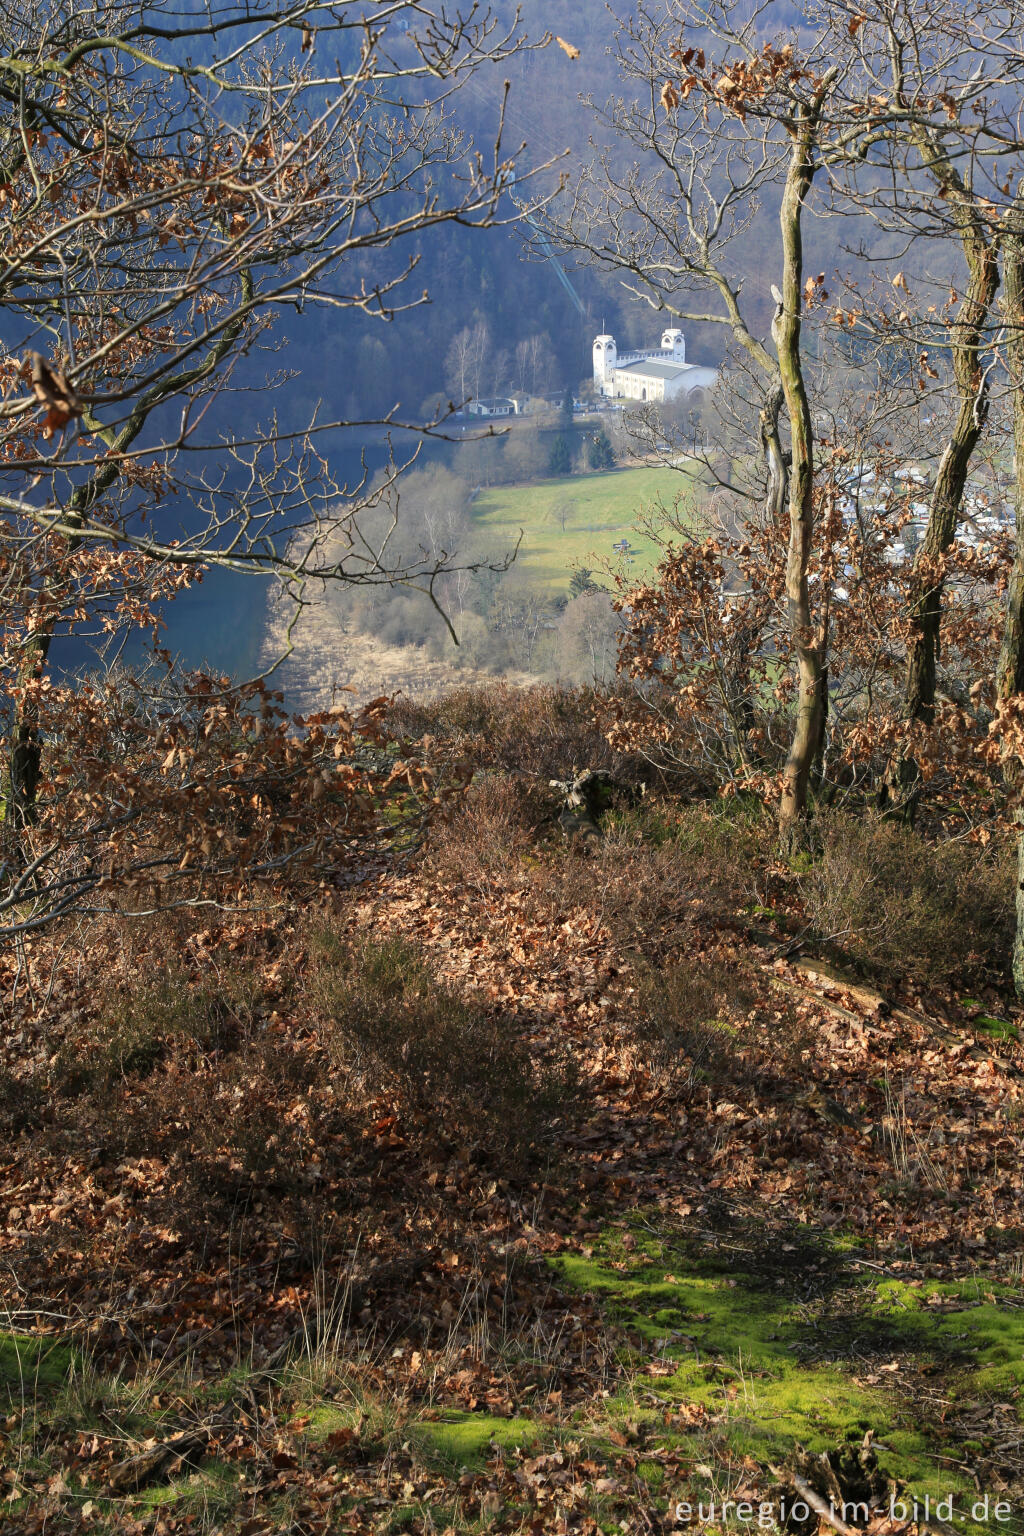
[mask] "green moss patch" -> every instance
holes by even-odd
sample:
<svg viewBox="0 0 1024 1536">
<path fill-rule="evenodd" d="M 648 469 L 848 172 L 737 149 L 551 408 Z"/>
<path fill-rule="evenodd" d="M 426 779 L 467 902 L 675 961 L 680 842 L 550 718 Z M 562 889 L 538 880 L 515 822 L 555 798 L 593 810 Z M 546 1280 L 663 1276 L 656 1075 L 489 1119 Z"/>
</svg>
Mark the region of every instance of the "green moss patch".
<svg viewBox="0 0 1024 1536">
<path fill-rule="evenodd" d="M 504 1450 L 532 1445 L 540 1435 L 536 1425 L 523 1418 L 505 1418 L 452 1410 L 435 1420 L 421 1420 L 409 1427 L 409 1437 L 427 1461 L 437 1461 L 457 1467 L 480 1468 L 496 1446 Z"/>
<path fill-rule="evenodd" d="M 1020 1040 L 1020 1033 L 1018 1027 L 1010 1021 L 986 1015 L 980 1015 L 973 1020 L 971 1026 L 975 1032 L 991 1039 L 1016 1042 Z"/>
<path fill-rule="evenodd" d="M 302 1410 L 303 1434 L 315 1446 L 354 1430 L 365 1448 L 379 1448 L 382 1443 L 398 1444 L 406 1439 L 425 1463 L 451 1468 L 477 1470 L 485 1464 L 496 1447 L 506 1450 L 534 1445 L 541 1435 L 537 1424 L 523 1418 L 508 1418 L 453 1409 L 410 1417 L 394 1408 L 389 1414 L 380 1404 L 353 1401 L 344 1403 L 322 1402 Z"/>
<path fill-rule="evenodd" d="M 792 1242 L 772 1238 L 772 1251 L 757 1255 L 748 1232 L 735 1245 L 745 1267 L 732 1267 L 725 1249 L 712 1256 L 679 1238 L 662 1244 L 646 1224 L 630 1233 L 609 1230 L 593 1257 L 569 1256 L 557 1262 L 564 1282 L 599 1297 L 623 1334 L 623 1358 L 631 1383 L 629 1400 L 607 1408 L 635 1412 L 638 1385 L 662 1400 L 667 1423 L 674 1405 L 699 1409 L 720 1455 L 731 1461 L 750 1456 L 764 1469 L 804 1449 L 814 1454 L 861 1442 L 870 1430 L 882 1471 L 907 1498 L 954 1496 L 954 1525 L 967 1530 L 978 1489 L 964 1473 L 954 1424 L 935 1412 L 929 1379 L 942 1381 L 941 1398 L 959 1405 L 996 1402 L 1024 1404 L 1024 1295 L 1019 1286 L 976 1280 L 945 1283 L 886 1279 L 843 1267 L 843 1253 L 829 1241 L 817 1245 L 799 1233 Z"/>
<path fill-rule="evenodd" d="M 990 1395 L 1018 1398 L 1024 1388 L 1024 1298 L 1020 1286 L 995 1282 L 987 1279 L 945 1283 L 929 1282 L 914 1284 L 885 1279 L 872 1287 L 871 1316 L 891 1325 L 904 1347 L 944 1357 L 948 1365 L 945 1390 L 952 1399 L 970 1399 Z"/>
<path fill-rule="evenodd" d="M 23 1403 L 41 1396 L 51 1396 L 63 1386 L 71 1369 L 73 1354 L 69 1346 L 51 1338 L 39 1338 L 0 1331 L 0 1403 Z"/>
<path fill-rule="evenodd" d="M 318 1403 L 308 1410 L 308 1419 L 304 1432 L 307 1438 L 315 1444 L 325 1441 L 329 1436 L 354 1427 L 358 1417 L 358 1412 L 354 1407 L 348 1408 L 332 1403 Z"/>
<path fill-rule="evenodd" d="M 145 1511 L 167 1511 L 179 1518 L 202 1515 L 211 1520 L 228 1515 L 236 1506 L 239 1494 L 239 1473 L 237 1467 L 206 1459 L 195 1469 L 162 1483 L 157 1483 L 147 1488 L 132 1501 L 136 1514 Z"/>
<path fill-rule="evenodd" d="M 879 1395 L 857 1385 L 829 1365 L 803 1363 L 800 1356 L 803 1329 L 790 1299 L 760 1287 L 748 1277 L 718 1274 L 688 1274 L 684 1280 L 657 1267 L 626 1275 L 585 1260 L 566 1259 L 563 1271 L 568 1282 L 609 1298 L 617 1321 L 652 1349 L 637 1348 L 636 1361 L 655 1371 L 656 1390 L 671 1400 L 704 1407 L 731 1420 L 730 1442 L 737 1453 L 754 1455 L 758 1460 L 775 1459 L 799 1443 L 816 1452 L 879 1428 Z"/>
</svg>

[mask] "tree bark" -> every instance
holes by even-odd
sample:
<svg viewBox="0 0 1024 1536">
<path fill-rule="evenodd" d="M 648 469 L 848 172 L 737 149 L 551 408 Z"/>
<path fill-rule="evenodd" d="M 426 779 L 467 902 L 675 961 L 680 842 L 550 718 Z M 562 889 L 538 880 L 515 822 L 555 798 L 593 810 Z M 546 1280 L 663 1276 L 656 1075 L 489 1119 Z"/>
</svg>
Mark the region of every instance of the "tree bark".
<svg viewBox="0 0 1024 1536">
<path fill-rule="evenodd" d="M 970 462 L 986 425 L 990 404 L 988 371 L 982 367 L 981 352 L 999 285 L 997 242 L 988 235 L 981 215 L 948 156 L 924 135 L 917 143 L 926 166 L 953 212 L 968 270 L 967 286 L 951 334 L 952 363 L 957 396 L 957 416 L 940 462 L 930 500 L 926 533 L 915 554 L 911 580 L 908 641 L 904 695 L 904 719 L 930 726 L 934 720 L 937 666 L 940 653 L 945 558 L 956 536 Z M 919 800 L 921 784 L 920 766 L 909 749 L 892 760 L 878 796 L 881 807 L 912 821 Z"/>
<path fill-rule="evenodd" d="M 784 400 L 783 384 L 780 377 L 775 377 L 771 382 L 759 415 L 759 435 L 768 475 L 766 514 L 772 525 L 780 524 L 787 509 L 789 492 L 789 475 L 787 462 L 782 446 L 779 424 Z"/>
<path fill-rule="evenodd" d="M 1005 705 L 1015 696 L 1024 693 L 1024 233 L 1014 233 L 1006 239 L 1004 250 L 1004 298 L 1003 307 L 1006 330 L 1004 350 L 1010 383 L 1015 461 L 1015 536 L 1014 559 L 1006 595 L 1004 627 L 996 680 L 998 705 Z M 1012 962 L 1014 984 L 1018 996 L 1024 997 L 1024 809 L 1018 804 L 1014 817 L 1017 830 L 1017 870 L 1015 904 L 1015 934 Z M 1019 798 L 1024 783 L 1024 766 L 1015 754 L 1004 761 L 1004 781 L 1013 798 Z"/>
<path fill-rule="evenodd" d="M 7 772 L 6 809 L 16 830 L 21 831 L 35 824 L 37 817 L 37 800 L 42 761 L 42 745 L 35 709 L 26 705 L 23 698 L 16 708 Z M 51 624 L 33 637 L 31 649 L 22 664 L 19 682 L 23 688 L 31 688 L 42 674 L 46 664 L 53 632 Z"/>
<path fill-rule="evenodd" d="M 797 138 L 790 157 L 780 214 L 783 261 L 782 295 L 772 328 L 791 433 L 791 465 L 788 490 L 789 536 L 786 575 L 786 589 L 790 631 L 797 670 L 797 716 L 784 772 L 779 812 L 779 830 L 782 847 L 791 850 L 800 842 L 806 813 L 810 777 L 821 734 L 823 661 L 821 636 L 814 627 L 808 583 L 808 568 L 813 546 L 814 522 L 814 464 L 812 419 L 802 364 L 801 339 L 802 273 L 802 208 L 815 173 L 814 147 L 822 94 L 797 122 Z"/>
</svg>

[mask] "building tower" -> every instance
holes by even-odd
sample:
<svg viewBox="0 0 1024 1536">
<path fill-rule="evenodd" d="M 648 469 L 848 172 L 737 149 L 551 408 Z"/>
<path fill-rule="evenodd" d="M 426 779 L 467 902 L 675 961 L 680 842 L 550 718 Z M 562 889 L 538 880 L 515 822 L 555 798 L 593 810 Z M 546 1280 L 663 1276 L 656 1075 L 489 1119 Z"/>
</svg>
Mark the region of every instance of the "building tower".
<svg viewBox="0 0 1024 1536">
<path fill-rule="evenodd" d="M 664 330 L 661 340 L 661 347 L 663 352 L 668 354 L 674 362 L 685 363 L 685 342 L 682 330 L 674 328 Z"/>
<path fill-rule="evenodd" d="M 595 389 L 599 395 L 611 395 L 613 392 L 617 353 L 615 338 L 607 333 L 595 337 L 593 348 L 593 373 Z"/>
</svg>

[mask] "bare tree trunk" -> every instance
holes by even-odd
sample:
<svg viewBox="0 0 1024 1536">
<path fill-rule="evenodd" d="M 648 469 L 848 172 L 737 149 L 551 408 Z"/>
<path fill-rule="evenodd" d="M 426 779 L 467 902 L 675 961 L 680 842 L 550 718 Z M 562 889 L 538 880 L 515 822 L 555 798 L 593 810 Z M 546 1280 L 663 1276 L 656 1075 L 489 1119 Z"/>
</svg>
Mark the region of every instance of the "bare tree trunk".
<svg viewBox="0 0 1024 1536">
<path fill-rule="evenodd" d="M 16 709 L 6 776 L 6 811 L 16 829 L 21 830 L 33 825 L 37 819 L 37 799 L 42 760 L 42 744 L 34 707 L 24 703 L 25 693 Z M 34 634 L 20 670 L 19 681 L 22 690 L 30 690 L 42 675 L 46 665 L 52 638 L 52 624 Z"/>
<path fill-rule="evenodd" d="M 780 524 L 787 508 L 789 493 L 789 478 L 788 465 L 782 446 L 779 424 L 784 398 L 782 379 L 776 376 L 771 383 L 759 416 L 759 436 L 768 474 L 766 513 L 772 525 Z"/>
<path fill-rule="evenodd" d="M 786 586 L 790 631 L 797 668 L 797 716 L 784 772 L 779 814 L 780 842 L 790 850 L 800 841 L 806 812 L 810 775 L 821 735 L 823 662 L 821 638 L 813 623 L 807 576 L 814 534 L 814 479 L 813 428 L 801 357 L 802 253 L 802 210 L 815 170 L 813 153 L 818 111 L 812 107 L 798 123 L 798 136 L 790 158 L 780 213 L 783 258 L 782 291 L 772 329 L 791 434 L 791 466 L 788 490 L 789 528 Z"/>
<path fill-rule="evenodd" d="M 1005 621 L 996 678 L 998 703 L 1002 705 L 1024 692 L 1024 233 L 1015 233 L 1006 240 L 1004 259 L 1004 315 L 1006 323 L 1005 356 L 1010 377 L 1015 465 L 1015 539 L 1014 558 L 1006 596 Z M 1018 855 L 1016 891 L 1016 920 L 1012 962 L 1014 983 L 1018 996 L 1024 997 L 1024 809 L 1019 804 L 1015 811 Z M 1024 784 L 1024 770 L 1018 757 L 1007 757 L 1004 766 L 1004 779 L 1011 794 L 1018 797 Z"/>
<path fill-rule="evenodd" d="M 934 720 L 937 666 L 940 648 L 945 557 L 953 543 L 959 521 L 968 468 L 988 414 L 988 381 L 975 379 L 975 390 L 961 396 L 956 423 L 941 460 L 931 500 L 926 531 L 915 555 L 911 586 L 910 625 L 906 668 L 904 718 L 930 725 Z M 910 752 L 902 754 L 891 764 L 880 798 L 882 805 L 913 819 L 920 791 L 920 767 Z"/>
<path fill-rule="evenodd" d="M 6 815 L 15 829 L 22 831 L 36 824 L 38 817 L 38 790 L 42 767 L 43 742 L 39 724 L 36 688 L 46 669 L 57 622 L 56 614 L 61 606 L 52 586 L 45 579 L 36 599 L 37 623 L 28 632 L 17 669 L 18 698 L 14 706 L 8 754 L 3 769 L 3 796 Z M 118 471 L 111 466 L 74 492 L 69 502 L 68 521 L 78 523 L 87 503 L 94 499 L 89 491 L 102 480 L 104 487 L 115 479 Z"/>
<path fill-rule="evenodd" d="M 932 492 L 925 535 L 915 554 L 910 593 L 910 631 L 905 677 L 904 718 L 930 726 L 935 713 L 936 673 L 940 650 L 945 558 L 956 536 L 970 461 L 985 428 L 989 410 L 989 378 L 980 356 L 1000 281 L 995 241 L 987 236 L 982 216 L 946 154 L 925 138 L 918 144 L 926 165 L 952 209 L 968 268 L 968 284 L 951 333 L 953 369 L 958 401 L 956 420 L 942 456 Z M 921 775 L 917 759 L 907 750 L 891 762 L 878 798 L 883 807 L 912 821 L 920 795 Z"/>
</svg>

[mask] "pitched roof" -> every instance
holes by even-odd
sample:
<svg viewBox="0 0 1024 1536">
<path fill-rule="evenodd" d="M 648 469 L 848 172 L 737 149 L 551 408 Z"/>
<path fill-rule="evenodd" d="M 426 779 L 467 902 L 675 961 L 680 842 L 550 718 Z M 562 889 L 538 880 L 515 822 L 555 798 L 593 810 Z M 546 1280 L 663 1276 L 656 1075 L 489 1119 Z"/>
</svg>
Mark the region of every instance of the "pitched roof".
<svg viewBox="0 0 1024 1536">
<path fill-rule="evenodd" d="M 630 364 L 626 363 L 617 367 L 616 372 L 634 374 L 649 378 L 671 380 L 678 378 L 681 374 L 691 371 L 694 366 L 686 363 L 649 360 Z"/>
</svg>

